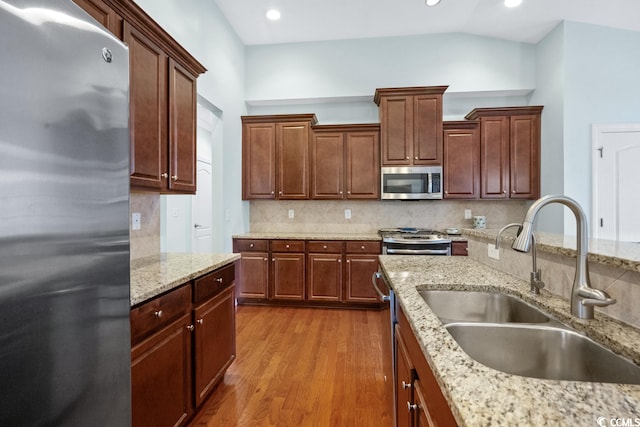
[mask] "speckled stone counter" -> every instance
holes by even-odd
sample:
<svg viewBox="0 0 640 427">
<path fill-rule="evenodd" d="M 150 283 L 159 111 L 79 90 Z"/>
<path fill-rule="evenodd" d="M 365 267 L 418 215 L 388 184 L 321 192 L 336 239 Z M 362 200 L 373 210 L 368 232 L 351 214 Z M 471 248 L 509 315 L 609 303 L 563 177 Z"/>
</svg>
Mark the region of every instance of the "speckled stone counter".
<svg viewBox="0 0 640 427">
<path fill-rule="evenodd" d="M 612 240 L 594 239 L 589 239 L 589 253 L 588 258 L 590 262 L 595 262 L 634 271 L 640 271 L 640 243 L 611 241 Z M 559 234 L 540 232 L 536 232 L 536 247 L 538 251 L 574 257 L 576 256 L 576 237 Z M 462 234 L 466 235 L 483 238 L 491 241 L 495 241 L 498 229 L 464 229 Z M 515 227 L 504 232 L 500 240 L 512 244 L 515 234 Z"/>
<path fill-rule="evenodd" d="M 339 233 L 313 232 L 250 232 L 239 235 L 234 235 L 233 238 L 256 239 L 281 239 L 304 240 L 362 240 L 381 241 L 380 235 L 376 233 L 352 233 Z"/>
<path fill-rule="evenodd" d="M 157 256 L 131 261 L 131 280 L 130 305 L 134 306 L 198 277 L 229 264 L 240 258 L 240 254 L 200 254 L 178 253 L 165 253 Z"/>
<path fill-rule="evenodd" d="M 479 263 L 466 257 L 380 256 L 381 266 L 397 296 L 398 300 L 410 323 L 426 358 L 434 373 L 458 423 L 463 426 L 596 426 L 598 417 L 640 419 L 640 385 L 630 385 L 535 379 L 507 374 L 487 367 L 470 358 L 454 340 L 418 293 L 418 289 L 495 290 L 514 295 L 542 309 L 560 321 L 584 333 L 593 339 L 640 364 L 640 331 L 597 313 L 594 320 L 583 321 L 570 317 L 568 302 L 543 290 L 540 296 L 530 295 L 528 283 Z"/>
</svg>

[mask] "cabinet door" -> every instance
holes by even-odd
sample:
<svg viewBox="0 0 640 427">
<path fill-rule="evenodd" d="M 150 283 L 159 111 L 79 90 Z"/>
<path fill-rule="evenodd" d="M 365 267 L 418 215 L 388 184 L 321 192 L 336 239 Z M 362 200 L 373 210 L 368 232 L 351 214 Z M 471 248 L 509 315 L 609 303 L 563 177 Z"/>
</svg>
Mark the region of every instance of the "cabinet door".
<svg viewBox="0 0 640 427">
<path fill-rule="evenodd" d="M 379 155 L 380 149 L 378 132 L 346 132 L 346 187 L 347 191 L 346 196 L 347 199 L 379 199 L 380 195 L 380 164 Z"/>
<path fill-rule="evenodd" d="M 323 132 L 314 134 L 311 146 L 311 169 L 312 173 L 311 184 L 311 197 L 314 199 L 342 199 L 344 186 L 343 182 L 344 172 L 344 134 L 341 132 Z"/>
<path fill-rule="evenodd" d="M 133 427 L 142 426 L 178 426 L 183 425 L 193 411 L 191 395 L 192 391 L 191 350 L 192 334 L 189 330 L 191 317 L 190 313 L 132 348 L 131 377 L 132 385 L 132 423 Z"/>
<path fill-rule="evenodd" d="M 124 41 L 129 45 L 130 69 L 130 117 L 131 157 L 130 162 L 132 187 L 140 187 L 159 190 L 166 186 L 165 180 L 168 176 L 167 161 L 167 140 L 166 136 L 167 122 L 167 56 L 156 44 L 125 21 L 124 26 Z"/>
<path fill-rule="evenodd" d="M 540 168 L 539 163 L 539 143 L 540 139 L 539 132 L 539 115 L 515 115 L 510 118 L 510 198 L 523 199 L 534 199 L 539 197 L 539 172 Z"/>
<path fill-rule="evenodd" d="M 238 264 L 238 272 L 237 276 L 238 290 L 238 298 L 267 299 L 268 281 L 269 277 L 268 270 L 268 252 L 245 252 L 241 254 L 241 258 Z"/>
<path fill-rule="evenodd" d="M 413 165 L 442 165 L 442 118 L 441 95 L 415 95 L 413 99 L 414 108 L 413 125 L 414 138 L 413 139 Z"/>
<path fill-rule="evenodd" d="M 508 198 L 509 174 L 509 118 L 505 116 L 498 116 L 494 117 L 481 117 L 481 152 L 480 156 L 481 166 L 481 198 L 503 199 Z"/>
<path fill-rule="evenodd" d="M 196 77 L 173 60 L 169 58 L 169 118 L 169 174 L 168 189 L 183 192 L 195 193 L 196 189 L 196 105 L 197 101 L 196 88 Z"/>
<path fill-rule="evenodd" d="M 121 39 L 122 37 L 122 31 L 123 19 L 109 6 L 100 0 L 72 0 L 80 7 L 117 37 Z"/>
<path fill-rule="evenodd" d="M 200 405 L 223 375 L 225 371 L 235 358 L 236 351 L 235 342 L 235 315 L 234 286 L 232 285 L 213 298 L 198 307 L 194 310 L 195 322 L 195 352 L 194 356 L 195 370 L 195 398 L 196 408 Z"/>
<path fill-rule="evenodd" d="M 342 294 L 342 254 L 308 254 L 308 300 L 313 301 L 340 301 Z"/>
<path fill-rule="evenodd" d="M 452 241 L 451 244 L 451 255 L 454 256 L 467 256 L 468 254 L 468 241 Z"/>
<path fill-rule="evenodd" d="M 379 301 L 377 293 L 373 287 L 371 280 L 372 276 L 378 269 L 378 255 L 348 255 L 346 257 L 346 302 L 365 302 L 374 303 Z"/>
<path fill-rule="evenodd" d="M 274 253 L 272 256 L 272 269 L 273 285 L 272 298 L 276 300 L 304 300 L 305 266 L 304 253 Z"/>
<path fill-rule="evenodd" d="M 396 325 L 395 337 L 396 357 L 396 382 L 395 387 L 397 408 L 396 409 L 396 427 L 411 427 L 413 424 L 412 412 L 409 407 L 413 404 L 413 399 L 412 386 L 414 378 L 414 370 L 405 345 L 401 335 L 399 327 Z"/>
<path fill-rule="evenodd" d="M 380 115 L 382 155 L 381 161 L 383 166 L 404 165 L 412 164 L 411 160 L 413 141 L 413 97 L 399 96 L 390 96 L 388 97 L 383 97 L 380 102 Z"/>
<path fill-rule="evenodd" d="M 424 391 L 420 380 L 415 380 L 413 384 L 414 392 L 414 427 L 435 427 L 438 425 L 431 417 L 427 404 L 427 396 Z"/>
<path fill-rule="evenodd" d="M 275 123 L 252 123 L 243 125 L 243 199 L 275 199 L 275 164 L 276 166 L 275 147 L 276 127 Z"/>
<path fill-rule="evenodd" d="M 450 199 L 474 199 L 480 197 L 480 145 L 478 129 L 477 127 L 470 129 L 445 129 L 443 133 L 444 135 L 443 145 L 444 157 L 443 169 L 444 179 L 444 197 Z"/>
<path fill-rule="evenodd" d="M 309 193 L 309 172 L 308 168 L 309 160 L 309 136 L 310 128 L 309 123 L 301 122 L 294 122 L 290 123 L 278 123 L 276 129 L 276 137 L 277 147 L 276 151 L 277 161 L 277 171 L 278 177 L 277 182 L 279 199 L 308 199 Z"/>
</svg>

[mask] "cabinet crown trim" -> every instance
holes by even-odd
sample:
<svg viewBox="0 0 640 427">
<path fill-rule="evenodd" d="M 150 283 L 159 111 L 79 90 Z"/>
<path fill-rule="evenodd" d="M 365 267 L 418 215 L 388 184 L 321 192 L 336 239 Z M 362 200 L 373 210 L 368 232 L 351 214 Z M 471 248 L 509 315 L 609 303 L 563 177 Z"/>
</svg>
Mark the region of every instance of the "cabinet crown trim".
<svg viewBox="0 0 640 427">
<path fill-rule="evenodd" d="M 317 118 L 315 114 L 312 113 L 308 114 L 292 114 L 270 115 L 253 115 L 241 116 L 242 124 L 251 123 L 258 123 L 281 122 L 293 122 L 308 121 L 313 125 L 317 124 Z"/>
<path fill-rule="evenodd" d="M 543 106 L 520 106 L 516 107 L 485 108 L 475 108 L 465 116 L 466 119 L 473 120 L 480 118 L 480 117 L 497 116 L 523 115 L 530 114 L 539 114 L 542 112 Z"/>
<path fill-rule="evenodd" d="M 413 87 L 391 88 L 377 88 L 374 97 L 374 101 L 379 107 L 382 96 L 401 96 L 424 95 L 442 95 L 449 86 L 431 86 Z"/>
<path fill-rule="evenodd" d="M 380 131 L 380 123 L 371 123 L 369 124 L 332 124 L 316 125 L 312 127 L 315 132 L 331 132 L 354 131 Z"/>
</svg>

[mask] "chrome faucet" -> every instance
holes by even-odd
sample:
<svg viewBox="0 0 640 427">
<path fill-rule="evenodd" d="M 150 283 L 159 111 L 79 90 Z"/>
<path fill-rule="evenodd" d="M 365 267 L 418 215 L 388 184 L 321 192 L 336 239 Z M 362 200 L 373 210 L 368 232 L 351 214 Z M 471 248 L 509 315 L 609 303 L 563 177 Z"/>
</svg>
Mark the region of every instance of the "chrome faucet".
<svg viewBox="0 0 640 427">
<path fill-rule="evenodd" d="M 528 252 L 531 248 L 533 224 L 540 209 L 551 203 L 558 203 L 566 206 L 574 213 L 577 228 L 576 269 L 571 294 L 571 314 L 582 319 L 594 319 L 594 306 L 607 306 L 617 302 L 605 292 L 591 287 L 588 269 L 588 230 L 586 216 L 579 204 L 574 200 L 565 196 L 549 195 L 541 198 L 534 202 L 526 213 L 522 226 L 522 230 L 513 243 L 512 249 L 522 252 Z"/>
<path fill-rule="evenodd" d="M 546 284 L 542 281 L 541 274 L 541 269 L 537 268 L 537 256 L 535 235 L 532 233 L 531 237 L 532 251 L 532 270 L 530 273 L 530 292 L 534 294 L 540 294 L 540 289 L 544 288 Z M 522 225 L 518 223 L 511 223 L 501 228 L 498 232 L 496 238 L 495 245 L 495 249 L 499 249 L 499 244 L 500 238 L 503 232 L 507 229 L 513 227 L 518 227 L 518 235 L 522 229 Z"/>
</svg>

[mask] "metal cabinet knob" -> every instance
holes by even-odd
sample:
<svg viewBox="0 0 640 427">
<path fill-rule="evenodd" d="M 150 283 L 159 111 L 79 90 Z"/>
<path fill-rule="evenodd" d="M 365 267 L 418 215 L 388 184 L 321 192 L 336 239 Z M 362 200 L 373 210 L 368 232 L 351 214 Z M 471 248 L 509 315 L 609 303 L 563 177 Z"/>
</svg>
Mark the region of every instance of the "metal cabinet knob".
<svg viewBox="0 0 640 427">
<path fill-rule="evenodd" d="M 409 156 L 408 157 L 407 155 L 406 160 L 409 160 Z"/>
<path fill-rule="evenodd" d="M 506 194 L 506 190 L 503 190 L 503 194 Z"/>
<path fill-rule="evenodd" d="M 514 190 L 512 190 L 512 194 L 516 194 L 516 191 Z"/>
<path fill-rule="evenodd" d="M 176 175 L 172 175 L 171 178 L 173 181 L 177 181 L 178 180 L 178 176 Z"/>
<path fill-rule="evenodd" d="M 161 176 L 161 177 L 165 179 L 168 178 L 168 173 L 164 172 L 166 173 L 162 173 Z"/>
<path fill-rule="evenodd" d="M 290 245 L 288 244 L 287 243 L 285 247 L 288 249 L 290 248 Z"/>
<path fill-rule="evenodd" d="M 203 323 L 203 319 L 198 319 L 197 322 L 198 324 L 202 325 Z"/>
<path fill-rule="evenodd" d="M 323 249 L 327 249 L 327 245 L 323 245 Z"/>
<path fill-rule="evenodd" d="M 418 156 L 415 156 L 414 159 L 417 160 L 418 160 Z"/>
<path fill-rule="evenodd" d="M 221 284 L 222 282 L 223 284 L 223 280 L 220 276 L 220 278 L 216 278 L 215 281 Z"/>
<path fill-rule="evenodd" d="M 282 195 L 283 194 L 282 191 L 279 191 L 279 195 Z"/>
<path fill-rule="evenodd" d="M 271 191 L 271 195 L 274 195 L 276 193 L 273 191 Z"/>
<path fill-rule="evenodd" d="M 404 381 L 402 381 L 402 388 L 405 389 L 410 389 L 412 387 L 411 383 L 407 383 Z"/>
<path fill-rule="evenodd" d="M 250 245 L 250 248 L 253 248 L 254 246 L 254 245 L 252 242 Z"/>
<path fill-rule="evenodd" d="M 418 405 L 416 404 L 411 404 L 408 400 L 407 403 L 407 408 L 408 412 L 411 412 L 412 410 L 416 410 L 418 409 Z"/>
<path fill-rule="evenodd" d="M 266 257 L 262 260 L 267 261 L 268 261 L 268 259 Z"/>
<path fill-rule="evenodd" d="M 192 332 L 192 330 L 193 332 L 195 328 L 194 325 L 191 325 L 187 326 L 187 329 Z"/>
<path fill-rule="evenodd" d="M 363 244 L 361 247 L 361 250 L 365 250 L 365 246 Z"/>
<path fill-rule="evenodd" d="M 351 193 L 351 191 L 347 191 L 347 194 L 350 195 Z"/>
<path fill-rule="evenodd" d="M 163 311 L 161 310 L 159 310 L 154 312 L 154 316 L 157 318 L 161 318 L 163 314 Z"/>
<path fill-rule="evenodd" d="M 339 191 L 339 194 L 342 195 L 343 193 L 343 191 Z"/>
</svg>

